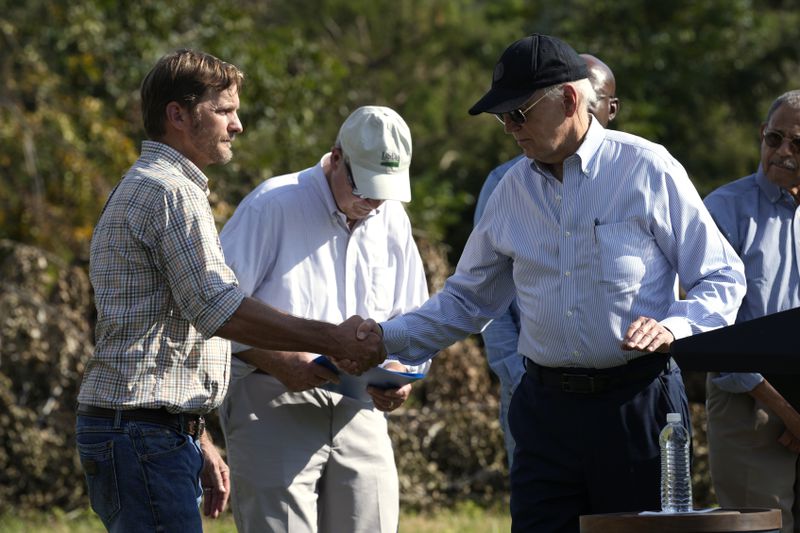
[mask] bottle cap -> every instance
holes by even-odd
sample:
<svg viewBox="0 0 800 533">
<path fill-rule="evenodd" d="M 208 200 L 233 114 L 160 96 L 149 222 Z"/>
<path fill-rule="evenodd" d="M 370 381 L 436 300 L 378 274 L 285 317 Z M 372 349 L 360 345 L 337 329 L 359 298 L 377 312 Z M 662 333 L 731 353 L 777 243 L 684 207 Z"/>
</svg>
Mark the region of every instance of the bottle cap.
<svg viewBox="0 0 800 533">
<path fill-rule="evenodd" d="M 682 421 L 682 417 L 680 413 L 668 413 L 666 419 L 667 423 L 679 423 Z"/>
</svg>

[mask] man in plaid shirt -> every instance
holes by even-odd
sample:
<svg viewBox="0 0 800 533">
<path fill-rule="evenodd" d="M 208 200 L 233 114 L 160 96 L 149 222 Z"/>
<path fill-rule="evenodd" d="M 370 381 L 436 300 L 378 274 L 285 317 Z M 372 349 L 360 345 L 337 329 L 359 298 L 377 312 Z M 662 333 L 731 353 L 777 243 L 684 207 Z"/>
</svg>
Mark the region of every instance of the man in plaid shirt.
<svg viewBox="0 0 800 533">
<path fill-rule="evenodd" d="M 363 320 L 355 315 L 338 326 L 288 315 L 244 295 L 224 260 L 208 199 L 208 181 L 202 170 L 209 164 L 226 163 L 232 158 L 231 143 L 243 127 L 237 115 L 242 74 L 238 68 L 203 52 L 180 50 L 162 57 L 144 80 L 141 90 L 144 127 L 150 140 L 143 142 L 141 155 L 110 195 L 93 235 L 90 256 L 90 271 L 98 314 L 95 352 L 87 366 L 78 399 L 77 446 L 86 477 L 92 506 L 110 531 L 203 531 L 198 506 L 205 492 L 204 514 L 215 517 L 225 508 L 229 492 L 228 468 L 206 433 L 202 415 L 220 405 L 229 384 L 230 339 L 265 349 L 307 351 L 329 355 L 349 372 L 360 372 L 384 360 L 385 354 L 379 336 L 372 332 L 357 338 L 356 328 Z"/>
</svg>

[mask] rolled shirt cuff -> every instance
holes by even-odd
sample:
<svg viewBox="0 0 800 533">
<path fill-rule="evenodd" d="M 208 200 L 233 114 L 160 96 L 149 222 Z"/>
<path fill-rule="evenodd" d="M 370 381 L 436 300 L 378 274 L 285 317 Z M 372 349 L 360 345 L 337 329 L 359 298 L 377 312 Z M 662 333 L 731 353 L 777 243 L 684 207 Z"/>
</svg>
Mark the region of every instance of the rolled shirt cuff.
<svg viewBox="0 0 800 533">
<path fill-rule="evenodd" d="M 751 391 L 763 381 L 763 376 L 758 373 L 721 373 L 717 376 L 712 378 L 712 382 L 720 389 L 731 393 L 745 393 Z"/>
</svg>

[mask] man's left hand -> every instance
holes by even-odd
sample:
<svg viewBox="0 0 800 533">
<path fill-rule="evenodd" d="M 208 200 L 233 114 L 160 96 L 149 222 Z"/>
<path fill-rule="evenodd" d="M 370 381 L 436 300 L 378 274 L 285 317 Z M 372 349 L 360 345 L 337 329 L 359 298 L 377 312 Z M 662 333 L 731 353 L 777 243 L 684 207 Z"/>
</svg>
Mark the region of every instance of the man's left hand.
<svg viewBox="0 0 800 533">
<path fill-rule="evenodd" d="M 207 432 L 200 437 L 200 444 L 203 454 L 203 466 L 200 477 L 203 494 L 203 514 L 216 519 L 225 510 L 230 494 L 230 477 L 229 468 L 222 458 L 219 452 L 211 440 Z"/>
<path fill-rule="evenodd" d="M 621 344 L 622 350 L 633 350 L 650 353 L 656 352 L 665 353 L 669 352 L 671 343 L 675 340 L 671 331 L 652 318 L 640 316 L 631 323 Z"/>
<path fill-rule="evenodd" d="M 800 440 L 791 432 L 787 428 L 778 440 L 778 442 L 788 449 L 791 452 L 796 454 L 800 453 Z"/>
<path fill-rule="evenodd" d="M 390 412 L 400 407 L 408 398 L 413 386 L 409 383 L 401 387 L 392 389 L 383 389 L 372 386 L 367 386 L 367 391 L 373 399 L 373 403 L 378 410 L 385 412 Z M 396 362 L 390 362 L 384 367 L 389 370 L 405 372 L 409 369 L 403 365 Z"/>
</svg>

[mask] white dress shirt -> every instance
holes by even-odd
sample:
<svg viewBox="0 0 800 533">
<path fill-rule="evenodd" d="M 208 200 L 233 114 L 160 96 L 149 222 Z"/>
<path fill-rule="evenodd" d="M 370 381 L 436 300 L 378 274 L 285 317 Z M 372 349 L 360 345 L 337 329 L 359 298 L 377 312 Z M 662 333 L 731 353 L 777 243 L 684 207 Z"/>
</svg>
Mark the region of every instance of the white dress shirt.
<svg viewBox="0 0 800 533">
<path fill-rule="evenodd" d="M 641 315 L 657 319 L 678 338 L 733 323 L 746 288 L 742 262 L 718 230 L 682 166 L 663 147 L 630 134 L 604 129 L 594 119 L 579 150 L 563 162 L 563 182 L 527 158 L 513 165 L 490 198 L 484 214 L 470 236 L 456 270 L 442 290 L 419 309 L 382 324 L 387 349 L 405 361 L 421 360 L 470 333 L 479 332 L 491 320 L 506 310 L 516 294 L 520 310 L 521 330 L 518 351 L 542 366 L 603 368 L 621 365 L 643 354 L 621 349 L 621 340 L 632 321 Z M 678 300 L 675 289 L 676 272 L 687 293 L 686 300 Z"/>
<path fill-rule="evenodd" d="M 427 299 L 428 294 L 423 265 L 413 237 L 410 222 L 402 204 L 396 201 L 386 201 L 350 230 L 344 215 L 338 210 L 322 168 L 327 154 L 316 166 L 300 172 L 267 179 L 243 200 L 220 234 L 226 262 L 237 275 L 242 292 L 279 309 L 306 318 L 338 323 L 355 314 L 379 320 L 384 320 L 417 307 Z M 409 372 L 425 373 L 430 365 L 429 360 L 409 366 Z M 234 354 L 249 347 L 233 342 Z M 235 365 L 245 364 L 235 358 Z"/>
</svg>

